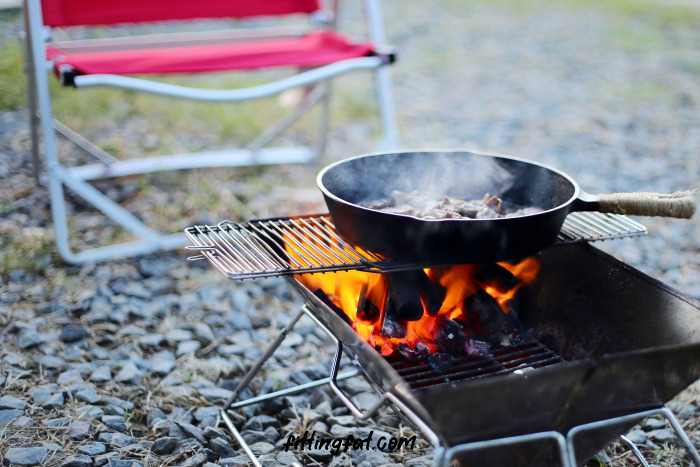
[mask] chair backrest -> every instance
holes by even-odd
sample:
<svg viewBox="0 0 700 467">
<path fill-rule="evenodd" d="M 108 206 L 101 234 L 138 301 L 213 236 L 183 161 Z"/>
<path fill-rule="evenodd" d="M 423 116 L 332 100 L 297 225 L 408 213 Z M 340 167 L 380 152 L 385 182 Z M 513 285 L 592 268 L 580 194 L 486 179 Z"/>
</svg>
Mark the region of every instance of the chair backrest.
<svg viewBox="0 0 700 467">
<path fill-rule="evenodd" d="M 104 25 L 175 20 L 184 20 L 200 18 L 244 18 L 248 17 L 302 13 L 308 14 L 321 9 L 319 0 L 122 0 L 110 1 L 80 0 L 41 0 L 44 24 L 54 27 L 89 25 Z"/>
</svg>

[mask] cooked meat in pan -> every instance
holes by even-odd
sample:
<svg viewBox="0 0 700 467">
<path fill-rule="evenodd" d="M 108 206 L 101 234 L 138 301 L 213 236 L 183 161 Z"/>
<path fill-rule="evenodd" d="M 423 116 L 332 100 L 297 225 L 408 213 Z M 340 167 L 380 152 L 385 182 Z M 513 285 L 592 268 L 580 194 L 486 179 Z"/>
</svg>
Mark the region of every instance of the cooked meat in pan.
<svg viewBox="0 0 700 467">
<path fill-rule="evenodd" d="M 543 212 L 539 207 L 524 207 L 509 205 L 496 196 L 492 196 L 487 193 L 482 200 L 473 200 L 467 201 L 446 196 L 439 200 L 416 191 L 408 193 L 394 190 L 388 199 L 375 200 L 359 203 L 364 207 L 384 212 L 412 216 L 417 218 L 430 220 L 441 219 L 486 219 L 505 218 L 523 216 Z"/>
</svg>

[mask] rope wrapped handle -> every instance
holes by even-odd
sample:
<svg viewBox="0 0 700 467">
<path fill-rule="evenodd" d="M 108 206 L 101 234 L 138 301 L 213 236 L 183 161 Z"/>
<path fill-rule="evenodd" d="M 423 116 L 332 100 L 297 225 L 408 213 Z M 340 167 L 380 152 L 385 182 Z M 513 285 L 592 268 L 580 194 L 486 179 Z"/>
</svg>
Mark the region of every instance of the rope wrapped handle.
<svg viewBox="0 0 700 467">
<path fill-rule="evenodd" d="M 642 192 L 634 193 L 598 194 L 598 200 L 600 207 L 600 212 L 631 215 L 668 217 L 688 219 L 692 218 L 697 208 L 697 202 L 694 196 L 697 190 L 679 191 L 671 194 L 651 193 Z"/>
</svg>

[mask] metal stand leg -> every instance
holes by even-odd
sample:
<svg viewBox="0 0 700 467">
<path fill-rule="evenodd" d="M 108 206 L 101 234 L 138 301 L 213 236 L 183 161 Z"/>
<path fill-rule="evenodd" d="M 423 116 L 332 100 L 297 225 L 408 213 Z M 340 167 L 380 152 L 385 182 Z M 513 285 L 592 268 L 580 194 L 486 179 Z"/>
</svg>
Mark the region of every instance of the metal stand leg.
<svg viewBox="0 0 700 467">
<path fill-rule="evenodd" d="M 623 435 L 618 438 L 629 447 L 633 452 L 642 465 L 644 467 L 649 467 L 649 465 L 646 461 L 642 454 L 634 443 L 630 439 Z"/>
<path fill-rule="evenodd" d="M 608 425 L 627 422 L 634 421 L 660 415 L 667 419 L 685 447 L 687 454 L 692 460 L 696 467 L 700 467 L 700 456 L 673 413 L 668 407 L 664 406 L 663 408 L 628 415 L 577 426 L 569 431 L 566 437 L 571 464 L 575 466 L 574 438 L 579 432 L 591 429 L 600 428 Z M 640 452 L 634 445 L 633 449 L 637 457 L 646 465 Z M 633 443 L 622 436 L 622 441 L 632 447 Z"/>
<path fill-rule="evenodd" d="M 241 393 L 258 373 L 266 361 L 271 357 L 307 310 L 304 306 L 282 330 L 264 353 L 246 373 L 241 381 L 219 412 L 227 427 L 255 467 L 261 467 L 260 463 L 226 412 L 230 408 L 236 408 L 250 405 L 283 396 L 303 391 L 313 387 L 317 387 L 331 382 L 331 378 L 325 378 L 249 399 L 235 403 Z M 336 379 L 346 379 L 357 375 L 358 371 L 354 370 L 338 375 L 336 370 Z M 291 463 L 292 467 L 303 467 L 298 463 Z"/>
</svg>

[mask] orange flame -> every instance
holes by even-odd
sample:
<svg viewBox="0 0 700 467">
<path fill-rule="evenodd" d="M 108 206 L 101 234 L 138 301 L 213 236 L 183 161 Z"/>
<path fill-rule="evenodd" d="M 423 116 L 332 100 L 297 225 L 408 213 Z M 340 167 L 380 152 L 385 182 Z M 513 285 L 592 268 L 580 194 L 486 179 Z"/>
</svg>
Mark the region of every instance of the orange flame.
<svg viewBox="0 0 700 467">
<path fill-rule="evenodd" d="M 496 263 L 508 271 L 518 280 L 506 287 L 494 279 L 476 280 L 477 274 L 486 266 L 482 265 L 455 265 L 423 270 L 431 283 L 445 289 L 445 296 L 438 312 L 431 315 L 428 311 L 427 298 L 421 295 L 424 312 L 418 321 L 398 320 L 406 329 L 405 337 L 387 337 L 381 333 L 387 310 L 388 286 L 387 280 L 383 274 L 360 271 L 345 271 L 295 275 L 297 279 L 311 291 L 321 290 L 348 317 L 357 333 L 366 341 L 385 356 L 395 353 L 400 345 L 416 350 L 422 347 L 432 353 L 441 351 L 445 334 L 453 331 L 445 329 L 446 323 L 467 322 L 475 319 L 466 308 L 468 298 L 481 290 L 494 298 L 504 313 L 510 313 L 509 303 L 521 287 L 531 282 L 539 271 L 539 262 L 532 257 L 515 264 L 503 262 Z M 293 251 L 287 251 L 293 257 L 298 257 Z M 468 333 L 462 327 L 461 332 Z"/>
</svg>

